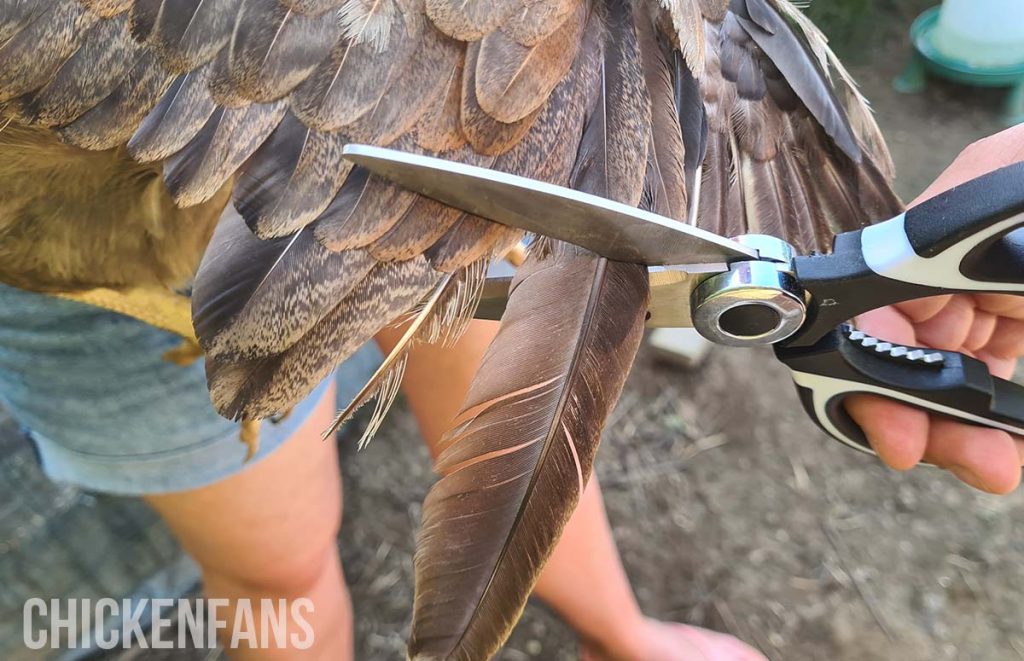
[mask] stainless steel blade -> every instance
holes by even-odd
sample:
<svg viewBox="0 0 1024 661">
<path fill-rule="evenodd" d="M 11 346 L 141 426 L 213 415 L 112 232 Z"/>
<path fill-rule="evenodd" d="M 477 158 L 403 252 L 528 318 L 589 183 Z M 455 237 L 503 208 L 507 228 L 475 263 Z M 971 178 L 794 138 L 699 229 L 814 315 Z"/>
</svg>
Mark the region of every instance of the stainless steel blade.
<svg viewBox="0 0 1024 661">
<path fill-rule="evenodd" d="M 494 221 L 577 245 L 613 260 L 651 265 L 695 264 L 724 266 L 731 261 L 757 259 L 757 251 L 720 236 L 653 213 L 563 187 L 479 167 L 387 149 L 361 145 L 347 145 L 343 153 L 349 160 L 399 185 L 449 205 Z"/>
<path fill-rule="evenodd" d="M 650 270 L 650 299 L 649 308 L 650 316 L 647 321 L 647 327 L 652 328 L 666 327 L 670 328 L 693 327 L 691 312 L 691 296 L 694 289 L 706 278 L 714 274 L 705 272 L 697 273 L 680 270 L 655 267 Z M 512 277 L 489 277 L 484 286 L 482 298 L 475 317 L 479 319 L 499 320 L 505 311 Z"/>
</svg>

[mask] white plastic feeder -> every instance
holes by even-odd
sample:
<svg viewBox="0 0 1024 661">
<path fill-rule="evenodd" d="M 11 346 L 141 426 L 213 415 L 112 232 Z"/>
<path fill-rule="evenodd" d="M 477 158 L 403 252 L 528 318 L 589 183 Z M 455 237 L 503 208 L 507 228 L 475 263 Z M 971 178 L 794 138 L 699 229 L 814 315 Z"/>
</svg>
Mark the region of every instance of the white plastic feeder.
<svg viewBox="0 0 1024 661">
<path fill-rule="evenodd" d="M 981 68 L 1005 67 L 1024 63 L 1024 0 L 943 0 L 939 21 L 933 37 L 933 42 L 936 49 L 948 58 Z"/>
<path fill-rule="evenodd" d="M 916 93 L 925 89 L 929 75 L 963 84 L 984 87 L 1004 87 L 1010 89 L 1004 113 L 1006 123 L 1011 125 L 1024 122 L 1024 0 L 945 0 L 941 6 L 927 10 L 916 19 L 910 30 L 914 54 L 903 73 L 893 83 L 899 92 Z"/>
</svg>

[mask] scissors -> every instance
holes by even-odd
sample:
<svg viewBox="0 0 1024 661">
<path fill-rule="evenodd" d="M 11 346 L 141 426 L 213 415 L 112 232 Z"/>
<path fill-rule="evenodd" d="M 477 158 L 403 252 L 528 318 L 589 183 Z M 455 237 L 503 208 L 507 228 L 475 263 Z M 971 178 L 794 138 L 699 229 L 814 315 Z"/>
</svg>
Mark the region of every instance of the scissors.
<svg viewBox="0 0 1024 661">
<path fill-rule="evenodd" d="M 863 431 L 846 412 L 842 400 L 855 393 L 873 394 L 973 424 L 1024 436 L 1024 386 L 993 376 L 983 362 L 963 354 L 894 344 L 865 334 L 847 322 L 859 314 L 902 301 L 953 293 L 999 293 L 1024 295 L 1024 163 L 1009 166 L 956 187 L 892 219 L 835 237 L 832 254 L 801 255 L 779 238 L 760 235 L 725 238 L 666 217 L 578 191 L 488 169 L 376 147 L 349 144 L 343 152 L 349 160 L 401 186 L 451 206 L 506 225 L 581 246 L 607 258 L 649 266 L 651 289 L 649 327 L 692 327 L 714 343 L 735 346 L 773 345 L 777 358 L 790 369 L 806 412 L 825 432 L 853 449 L 873 453 Z M 499 319 L 508 296 L 510 277 L 488 280 L 478 317 Z"/>
</svg>

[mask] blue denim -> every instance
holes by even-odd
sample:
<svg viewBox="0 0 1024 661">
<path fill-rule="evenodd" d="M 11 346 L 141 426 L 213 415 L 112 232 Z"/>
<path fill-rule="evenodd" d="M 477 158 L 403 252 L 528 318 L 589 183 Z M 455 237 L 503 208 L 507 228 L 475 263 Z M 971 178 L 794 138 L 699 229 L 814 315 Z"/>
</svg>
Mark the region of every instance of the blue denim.
<svg viewBox="0 0 1024 661">
<path fill-rule="evenodd" d="M 42 468 L 50 478 L 89 489 L 124 495 L 154 494 L 191 489 L 211 484 L 242 470 L 270 454 L 301 426 L 327 390 L 330 378 L 323 383 L 280 424 L 264 423 L 261 430 L 259 454 L 246 464 L 246 446 L 239 441 L 239 425 L 220 417 L 210 404 L 202 360 L 185 368 L 162 360 L 163 353 L 180 344 L 180 338 L 124 316 L 93 307 L 0 285 L 0 402 L 25 429 L 36 446 Z M 369 367 L 364 359 L 343 385 L 358 384 Z"/>
</svg>

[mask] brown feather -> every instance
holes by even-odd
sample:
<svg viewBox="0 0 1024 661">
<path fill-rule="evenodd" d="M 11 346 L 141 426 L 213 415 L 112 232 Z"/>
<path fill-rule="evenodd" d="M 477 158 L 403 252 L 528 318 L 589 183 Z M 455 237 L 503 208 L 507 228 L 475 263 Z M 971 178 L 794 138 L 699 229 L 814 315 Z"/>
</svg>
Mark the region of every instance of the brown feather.
<svg viewBox="0 0 1024 661">
<path fill-rule="evenodd" d="M 479 217 L 466 214 L 447 230 L 444 235 L 429 248 L 424 254 L 436 270 L 443 272 L 451 272 L 467 264 L 490 255 L 501 256 L 504 248 L 511 246 L 521 238 L 522 232 Z"/>
<path fill-rule="evenodd" d="M 234 26 L 228 53 L 226 74 L 233 94 L 258 102 L 266 103 L 280 99 L 301 83 L 326 56 L 341 34 L 334 16 L 329 13 L 317 15 L 296 13 L 283 6 L 276 0 L 246 0 L 242 5 Z"/>
<path fill-rule="evenodd" d="M 419 197 L 398 222 L 382 236 L 365 248 L 377 261 L 403 261 L 422 254 L 448 231 L 463 214 L 460 210 L 447 206 L 428 198 Z"/>
<path fill-rule="evenodd" d="M 686 153 L 676 100 L 673 72 L 647 12 L 643 8 L 635 7 L 634 13 L 645 83 L 651 96 L 651 126 L 648 180 L 647 189 L 659 192 L 650 208 L 663 215 L 681 220 L 687 220 L 687 187 L 684 166 Z"/>
<path fill-rule="evenodd" d="M 783 0 L 730 0 L 729 9 L 713 21 L 707 14 L 705 68 L 699 79 L 709 133 L 696 219 L 700 227 L 727 235 L 764 231 L 790 241 L 800 252 L 829 249 L 835 233 L 859 228 L 874 218 L 883 218 L 898 212 L 900 204 L 874 158 L 875 149 L 865 153 L 855 127 L 851 125 L 824 68 L 833 58 L 822 38 L 793 17 L 798 13 Z M 799 39 L 789 21 L 800 28 L 807 39 Z M 868 113 L 860 103 L 859 121 L 863 124 Z M 684 127 L 684 141 L 695 132 Z M 775 9 L 784 5 L 786 19 Z"/>
<path fill-rule="evenodd" d="M 4 102 L 37 89 L 50 80 L 65 60 L 77 50 L 83 38 L 90 33 L 90 28 L 102 19 L 74 0 L 60 0 L 43 5 L 47 8 L 38 14 L 20 10 L 16 11 L 12 21 L 3 31 L 9 33 L 0 45 L 0 102 Z M 22 4 L 34 4 L 34 0 Z M 46 48 L 40 48 L 40 44 L 46 44 Z"/>
<path fill-rule="evenodd" d="M 420 41 L 415 48 L 415 55 L 407 58 L 402 65 L 393 69 L 386 83 L 388 91 L 372 109 L 346 128 L 355 141 L 388 146 L 412 128 L 430 108 L 444 107 L 452 73 L 458 70 L 464 51 L 464 46 L 445 36 L 428 23 L 414 31 Z M 426 23 L 420 16 L 419 21 Z"/>
<path fill-rule="evenodd" d="M 110 18 L 127 11 L 133 4 L 135 0 L 78 0 L 94 13 L 104 18 Z"/>
<path fill-rule="evenodd" d="M 519 9 L 512 15 L 502 29 L 509 37 L 526 47 L 532 47 L 547 39 L 554 31 L 558 30 L 584 0 L 532 0 L 525 8 Z"/>
<path fill-rule="evenodd" d="M 146 53 L 137 59 L 135 65 L 118 86 L 105 98 L 71 123 L 59 130 L 61 138 L 74 145 L 94 150 L 111 149 L 125 144 L 145 117 L 156 104 L 173 82 L 174 77 L 163 69 L 151 53 Z M 210 192 L 210 196 L 220 188 L 222 182 Z"/>
<path fill-rule="evenodd" d="M 539 107 L 521 120 L 511 123 L 502 122 L 489 115 L 480 105 L 477 96 L 477 85 L 476 80 L 480 50 L 480 43 L 475 43 L 468 46 L 463 77 L 461 119 L 461 129 L 467 140 L 476 152 L 490 156 L 495 156 L 505 152 L 512 148 L 530 131 L 541 108 Z"/>
<path fill-rule="evenodd" d="M 330 252 L 314 239 L 312 229 L 305 229 L 294 236 L 265 241 L 253 236 L 240 217 L 232 212 L 220 222 L 206 252 L 193 293 L 193 322 L 204 349 L 210 357 L 260 358 L 280 353 L 292 346 L 329 314 L 376 263 L 363 251 Z"/>
<path fill-rule="evenodd" d="M 776 10 L 764 0 L 737 0 L 731 4 L 738 13 L 731 14 L 753 40 L 784 76 L 786 80 L 828 135 L 853 161 L 860 162 L 861 151 L 844 109 L 837 99 L 834 91 L 811 56 Z"/>
<path fill-rule="evenodd" d="M 504 24 L 515 11 L 523 6 L 523 0 L 425 0 L 426 14 L 440 30 L 452 38 L 462 41 L 477 41 Z"/>
<path fill-rule="evenodd" d="M 642 267 L 610 263 L 592 256 L 565 256 L 541 262 L 533 258 L 519 271 L 499 335 L 486 354 L 462 411 L 445 439 L 436 467 L 442 478 L 427 495 L 416 557 L 417 593 L 409 655 L 413 659 L 488 659 L 507 636 L 525 603 L 527 595 L 589 478 L 601 428 L 617 399 L 642 336 L 646 299 L 646 273 Z"/>
<path fill-rule="evenodd" d="M 23 122 L 51 127 L 69 123 L 79 117 L 113 92 L 135 65 L 141 48 L 129 33 L 126 16 L 115 19 L 102 21 L 93 26 L 81 47 L 69 56 L 42 88 L 13 102 L 9 107 Z"/>
<path fill-rule="evenodd" d="M 187 146 L 166 162 L 165 177 L 168 189 L 180 205 L 187 206 L 204 201 L 233 175 L 235 171 L 260 145 L 274 130 L 286 112 L 285 102 L 278 102 L 273 104 L 255 105 L 234 109 L 218 109 L 204 127 Z"/>
<path fill-rule="evenodd" d="M 441 102 L 428 107 L 417 123 L 415 131 L 417 145 L 424 150 L 438 154 L 461 149 L 467 144 L 461 128 L 461 105 L 462 81 L 465 54 L 464 50 L 460 50 L 453 68 L 449 75 Z"/>
<path fill-rule="evenodd" d="M 293 407 L 340 363 L 389 323 L 414 306 L 434 287 L 441 277 L 422 257 L 404 262 L 390 262 L 376 265 L 325 318 L 285 352 L 265 359 L 231 361 L 214 358 L 207 362 L 207 377 L 214 405 L 221 414 L 232 419 L 262 419 Z"/>
<path fill-rule="evenodd" d="M 590 2 L 581 2 L 557 30 L 534 46 L 524 46 L 502 31 L 493 32 L 482 40 L 477 57 L 475 88 L 477 101 L 483 111 L 498 121 L 510 124 L 522 120 L 542 106 L 552 91 L 565 76 L 575 59 L 590 10 Z"/>
<path fill-rule="evenodd" d="M 320 14 L 333 9 L 338 9 L 351 0 L 277 0 L 284 6 L 298 13 L 316 15 Z M 357 2 L 361 2 L 365 0 L 354 0 Z"/>
<path fill-rule="evenodd" d="M 27 2 L 23 0 L 0 0 L 0 43 L 5 43 L 43 13 L 51 10 L 56 3 L 52 0 L 33 2 Z"/>
<path fill-rule="evenodd" d="M 207 88 L 211 73 L 211 67 L 207 65 L 197 70 L 181 76 L 171 85 L 157 105 L 146 117 L 128 143 L 129 151 L 135 159 L 141 162 L 153 162 L 166 159 L 186 146 L 204 126 L 216 109 L 216 105 Z"/>
<path fill-rule="evenodd" d="M 416 559 L 417 589 L 409 656 L 413 659 L 489 659 L 507 636 L 588 479 L 603 424 L 618 397 L 642 336 L 648 291 L 645 267 L 616 263 L 565 247 L 544 259 L 534 254 L 516 276 L 498 337 L 487 352 L 462 412 L 444 441 L 437 467 L 441 477 L 424 502 L 423 522 Z M 633 205 L 640 200 L 646 168 L 651 105 L 640 71 L 639 53 L 628 3 L 611 2 L 595 103 L 590 109 L 571 183 L 577 188 Z M 531 369 L 521 368 L 528 354 Z"/>
<path fill-rule="evenodd" d="M 416 194 L 395 185 L 360 168 L 354 168 L 338 194 L 317 222 L 315 230 L 317 239 L 330 250 L 337 251 L 365 247 L 382 236 L 397 223 L 418 198 Z"/>
<path fill-rule="evenodd" d="M 210 61 L 228 43 L 242 0 L 135 0 L 131 15 L 133 33 L 155 53 L 163 65 L 171 72 L 181 74 L 191 71 Z"/>
<path fill-rule="evenodd" d="M 332 424 L 322 435 L 325 439 L 333 434 L 360 408 L 376 398 L 375 410 L 358 443 L 360 449 L 364 448 L 375 434 L 398 393 L 410 350 L 420 343 L 452 345 L 465 331 L 472 319 L 481 295 L 489 260 L 481 259 L 443 278 L 430 297 L 407 325 L 402 336 L 374 374 L 346 408 L 337 416 Z"/>
<path fill-rule="evenodd" d="M 659 0 L 660 4 L 666 10 L 673 29 L 673 42 L 687 63 L 692 73 L 696 75 L 704 69 L 705 43 L 703 36 L 704 13 L 696 0 Z M 729 0 L 711 0 L 721 6 Z"/>
<path fill-rule="evenodd" d="M 278 127 L 242 167 L 234 195 L 236 207 L 259 238 L 267 238 L 289 235 L 307 225 L 325 211 L 340 189 L 351 170 L 351 163 L 342 157 L 342 148 L 351 140 L 345 133 L 325 132 L 309 128 L 288 112 Z"/>
<path fill-rule="evenodd" d="M 388 16 L 390 37 L 386 46 L 382 47 L 358 34 L 340 40 L 292 96 L 294 113 L 307 125 L 321 130 L 336 131 L 352 124 L 376 107 L 389 91 L 387 84 L 395 71 L 401 69 L 413 55 L 426 25 L 422 18 L 406 6 L 412 0 L 403 0 L 402 11 L 394 11 Z"/>
</svg>

